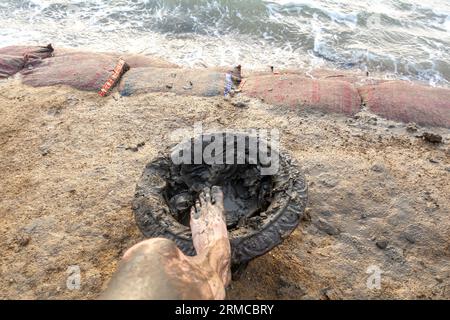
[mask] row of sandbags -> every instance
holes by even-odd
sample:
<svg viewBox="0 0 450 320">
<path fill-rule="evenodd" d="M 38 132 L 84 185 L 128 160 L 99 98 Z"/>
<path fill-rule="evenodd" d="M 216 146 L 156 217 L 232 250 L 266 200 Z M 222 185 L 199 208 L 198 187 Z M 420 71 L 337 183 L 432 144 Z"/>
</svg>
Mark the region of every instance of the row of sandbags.
<svg viewBox="0 0 450 320">
<path fill-rule="evenodd" d="M 360 111 L 362 103 L 366 105 L 371 111 L 387 119 L 405 122 L 415 122 L 421 125 L 441 126 L 450 128 L 450 89 L 442 88 L 435 88 L 403 81 L 370 80 L 371 84 L 364 84 L 363 76 L 347 73 L 342 74 L 326 72 L 319 70 L 312 75 L 296 71 L 281 74 L 269 73 L 250 74 L 241 82 L 240 90 L 242 95 L 262 99 L 268 104 L 291 107 L 297 110 L 317 110 L 329 113 L 352 115 Z M 21 70 L 23 83 L 34 86 L 68 85 L 81 90 L 98 91 L 110 76 L 120 56 L 117 54 L 82 52 L 70 50 L 54 50 L 50 45 L 45 47 L 25 47 L 17 46 L 0 49 L 0 75 L 11 75 Z M 229 80 L 226 69 L 184 69 L 158 58 L 140 55 L 121 55 L 131 69 L 122 76 L 118 88 L 121 95 L 126 96 L 150 92 L 173 92 L 178 94 L 202 96 L 219 96 L 225 93 Z M 233 69 L 233 80 L 240 80 L 240 70 Z M 240 81 L 233 81 L 233 85 L 237 86 Z"/>
<path fill-rule="evenodd" d="M 120 55 L 115 54 L 67 51 L 57 51 L 53 57 L 44 60 L 38 65 L 31 69 L 22 71 L 23 76 L 22 80 L 25 84 L 38 87 L 42 86 L 63 85 L 71 86 L 80 90 L 93 91 L 99 91 L 103 84 L 107 81 L 118 62 Z M 130 68 L 137 68 L 155 66 L 160 68 L 175 67 L 175 65 L 157 58 L 137 55 L 126 55 L 122 57 Z"/>
<path fill-rule="evenodd" d="M 58 85 L 67 85 L 81 90 L 94 91 L 99 91 L 103 84 L 107 81 L 118 62 L 120 55 L 116 54 L 84 52 L 64 49 L 60 50 L 54 50 L 50 45 L 46 47 L 33 46 L 29 47 L 23 46 L 12 46 L 0 49 L 0 78 L 10 76 L 20 71 L 23 83 L 36 87 Z M 132 68 L 143 67 L 174 68 L 178 66 L 158 58 L 140 55 L 124 55 L 127 65 Z"/>
<path fill-rule="evenodd" d="M 92 91 L 98 91 L 109 78 L 120 58 L 124 59 L 127 65 L 131 70 L 125 73 L 119 87 L 122 95 L 127 96 L 139 93 L 169 91 L 181 94 L 204 96 L 212 96 L 224 94 L 226 72 L 221 70 L 214 71 L 208 70 L 181 69 L 176 65 L 155 57 L 140 55 L 120 55 L 116 54 L 84 52 L 69 50 L 52 50 L 51 55 L 44 57 L 30 65 L 25 66 L 25 59 L 16 61 L 11 59 L 2 63 L 4 74 L 8 76 L 20 71 L 22 75 L 22 82 L 35 87 L 59 85 L 67 85 L 81 90 Z M 30 47 L 16 47 L 3 48 L 3 52 L 24 56 L 26 52 L 30 51 Z M 37 52 L 42 47 L 31 47 Z"/>
<path fill-rule="evenodd" d="M 329 113 L 337 113 L 353 115 L 361 110 L 361 105 L 365 105 L 370 111 L 386 119 L 407 123 L 414 122 L 420 125 L 436 126 L 450 128 L 450 89 L 427 86 L 405 81 L 392 81 L 374 80 L 372 84 L 362 84 L 358 79 L 350 77 L 346 79 L 328 76 L 323 78 L 315 79 L 307 78 L 299 74 L 284 74 L 280 75 L 268 75 L 249 77 L 241 88 L 244 95 L 261 99 L 270 104 L 286 106 L 297 109 L 314 109 Z"/>
</svg>

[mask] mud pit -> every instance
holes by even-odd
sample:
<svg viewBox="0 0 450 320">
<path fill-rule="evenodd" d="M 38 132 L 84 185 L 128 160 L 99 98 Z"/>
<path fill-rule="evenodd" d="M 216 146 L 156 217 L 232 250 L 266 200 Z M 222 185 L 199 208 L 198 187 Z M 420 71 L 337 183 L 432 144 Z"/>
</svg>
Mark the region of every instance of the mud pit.
<svg viewBox="0 0 450 320">
<path fill-rule="evenodd" d="M 305 209 L 307 196 L 305 179 L 289 156 L 276 152 L 265 139 L 243 133 L 222 132 L 202 135 L 182 143 L 178 149 L 149 163 L 138 183 L 133 207 L 139 227 L 145 236 L 150 237 L 162 236 L 174 240 L 183 252 L 188 255 L 195 255 L 189 224 L 190 210 L 204 187 L 221 186 L 224 193 L 224 205 L 226 213 L 226 219 L 232 250 L 232 265 L 237 266 L 265 253 L 277 245 L 295 229 Z M 173 160 L 181 155 L 188 155 L 187 160 L 180 164 L 175 164 Z M 213 150 L 213 159 L 206 160 L 202 157 L 208 149 Z M 265 156 L 262 162 L 259 152 L 252 153 L 251 149 L 264 151 Z M 201 160 L 196 164 L 192 164 L 197 157 Z M 221 147 L 216 146 L 217 140 Z"/>
<path fill-rule="evenodd" d="M 294 108 L 276 107 L 255 100 L 241 101 L 248 107 L 238 108 L 221 98 L 179 97 L 168 93 L 148 94 L 127 98 L 115 95 L 102 99 L 95 93 L 86 93 L 63 87 L 29 88 L 9 80 L 0 83 L 0 299 L 83 299 L 96 298 L 105 287 L 124 252 L 143 238 L 136 224 L 132 207 L 136 186 L 146 165 L 166 149 L 171 132 L 180 128 L 191 128 L 201 120 L 205 129 L 278 128 L 282 146 L 299 165 L 308 182 L 308 205 L 299 227 L 278 246 L 268 253 L 251 261 L 240 279 L 232 282 L 227 294 L 229 299 L 317 299 L 414 298 L 427 299 L 450 298 L 450 206 L 448 194 L 450 187 L 449 130 L 409 126 L 384 120 L 363 110 L 352 117 L 301 112 Z M 66 286 L 69 266 L 80 266 L 81 286 L 79 290 L 69 290 Z M 369 266 L 378 266 L 382 272 L 380 291 L 367 288 Z M 443 143 L 433 145 L 418 137 L 427 131 L 443 136 Z"/>
</svg>

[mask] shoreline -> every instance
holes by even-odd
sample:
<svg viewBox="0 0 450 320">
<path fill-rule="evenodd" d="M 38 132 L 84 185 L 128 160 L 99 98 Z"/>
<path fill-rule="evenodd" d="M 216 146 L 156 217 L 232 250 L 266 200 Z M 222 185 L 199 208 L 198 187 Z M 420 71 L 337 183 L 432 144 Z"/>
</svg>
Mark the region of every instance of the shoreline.
<svg viewBox="0 0 450 320">
<path fill-rule="evenodd" d="M 270 74 L 272 65 L 278 73 L 300 74 L 311 79 L 319 79 L 327 75 L 332 76 L 357 77 L 361 80 L 374 81 L 404 81 L 409 83 L 438 88 L 450 88 L 450 83 L 446 83 L 432 84 L 428 81 L 417 79 L 411 79 L 403 75 L 390 72 L 381 72 L 373 70 L 367 70 L 359 68 L 343 68 L 324 66 L 312 66 L 308 68 L 299 66 L 296 68 L 292 66 L 287 68 L 281 67 L 280 69 L 276 64 L 268 64 L 264 67 L 253 67 L 250 65 L 243 65 L 243 76 L 247 77 L 253 75 Z M 233 65 L 210 65 L 196 64 L 192 66 L 177 63 L 161 55 L 150 53 L 143 53 L 132 51 L 111 51 L 97 50 L 87 47 L 72 47 L 64 46 L 55 48 L 54 55 L 63 55 L 69 53 L 78 53 L 108 55 L 118 58 L 123 57 L 132 57 L 132 60 L 142 58 L 144 61 L 146 58 L 160 66 L 167 67 L 173 67 L 187 69 L 203 70 L 204 69 L 225 71 L 233 68 Z M 21 44 L 4 47 L 35 47 L 40 46 L 37 44 Z M 367 72 L 371 76 L 365 76 Z"/>
</svg>

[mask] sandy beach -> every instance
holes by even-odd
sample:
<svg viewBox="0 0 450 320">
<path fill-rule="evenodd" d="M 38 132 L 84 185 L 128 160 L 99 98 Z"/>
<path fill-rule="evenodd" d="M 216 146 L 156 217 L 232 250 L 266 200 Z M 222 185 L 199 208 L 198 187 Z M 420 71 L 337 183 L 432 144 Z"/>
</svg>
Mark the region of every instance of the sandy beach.
<svg viewBox="0 0 450 320">
<path fill-rule="evenodd" d="M 178 128 L 191 128 L 200 120 L 206 130 L 214 128 L 275 128 L 281 131 L 281 146 L 297 160 L 309 183 L 309 202 L 304 219 L 291 236 L 271 252 L 252 261 L 238 280 L 233 281 L 227 292 L 228 299 L 406 299 L 450 299 L 450 203 L 448 195 L 450 188 L 450 131 L 442 128 L 423 128 L 385 120 L 364 110 L 351 117 L 315 112 L 301 112 L 294 108 L 269 105 L 255 99 L 237 97 L 229 101 L 219 97 L 178 96 L 171 93 L 147 93 L 125 98 L 114 92 L 108 98 L 62 86 L 35 88 L 22 85 L 17 79 L 0 81 L 0 244 L 0 299 L 93 299 L 104 289 L 125 250 L 143 239 L 136 225 L 131 205 L 136 184 L 146 164 L 167 147 L 170 134 Z M 69 266 L 80 266 L 81 286 L 79 290 L 69 290 L 66 284 Z M 368 289 L 367 282 L 374 265 L 382 271 L 381 289 Z M 429 143 L 420 137 L 425 131 L 442 135 L 443 143 Z"/>
</svg>

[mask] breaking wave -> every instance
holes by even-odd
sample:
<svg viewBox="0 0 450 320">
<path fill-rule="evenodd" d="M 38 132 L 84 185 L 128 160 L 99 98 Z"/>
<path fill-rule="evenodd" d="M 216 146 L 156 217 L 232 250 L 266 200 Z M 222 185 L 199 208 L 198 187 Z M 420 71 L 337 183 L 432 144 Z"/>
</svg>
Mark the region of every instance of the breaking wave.
<svg viewBox="0 0 450 320">
<path fill-rule="evenodd" d="M 449 84 L 450 78 L 450 4 L 447 0 L 419 1 L 382 0 L 378 1 L 310 0 L 299 1 L 225 0 L 216 1 L 196 0 L 109 0 L 64 1 L 60 0 L 5 0 L 0 3 L 0 45 L 50 43 L 59 46 L 77 47 L 99 51 L 117 51 L 155 54 L 176 63 L 188 66 L 219 66 L 239 63 L 251 69 L 263 69 L 270 65 L 282 68 L 313 68 L 325 66 L 332 68 L 357 69 L 383 73 L 387 77 L 424 80 L 433 85 Z"/>
</svg>

